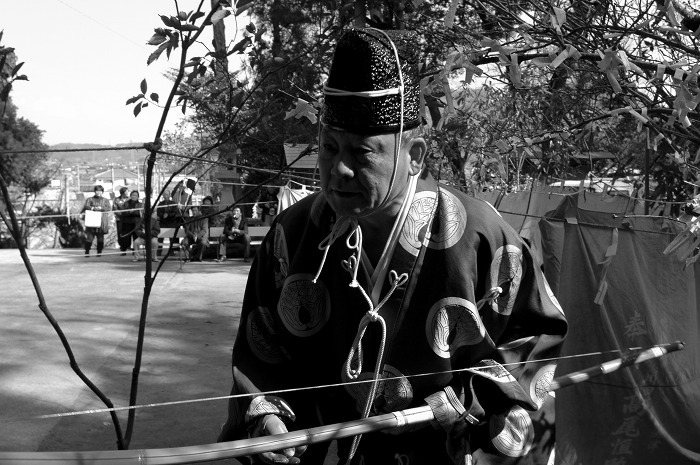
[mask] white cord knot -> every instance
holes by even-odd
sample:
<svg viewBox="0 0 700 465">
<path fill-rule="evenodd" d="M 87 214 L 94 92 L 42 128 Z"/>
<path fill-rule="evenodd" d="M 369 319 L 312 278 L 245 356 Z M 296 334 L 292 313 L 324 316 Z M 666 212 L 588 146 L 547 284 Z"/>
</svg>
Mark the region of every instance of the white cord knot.
<svg viewBox="0 0 700 465">
<path fill-rule="evenodd" d="M 495 286 L 488 291 L 486 293 L 482 299 L 477 302 L 476 306 L 478 311 L 487 303 L 491 303 L 496 299 L 503 293 L 503 289 L 499 286 Z"/>
<path fill-rule="evenodd" d="M 322 259 L 316 274 L 312 280 L 313 283 L 316 283 L 323 269 L 330 248 L 335 241 L 346 231 L 347 227 L 353 224 L 357 229 L 357 220 L 346 217 L 340 217 L 335 223 L 331 231 L 318 245 L 318 249 L 323 251 Z"/>
</svg>

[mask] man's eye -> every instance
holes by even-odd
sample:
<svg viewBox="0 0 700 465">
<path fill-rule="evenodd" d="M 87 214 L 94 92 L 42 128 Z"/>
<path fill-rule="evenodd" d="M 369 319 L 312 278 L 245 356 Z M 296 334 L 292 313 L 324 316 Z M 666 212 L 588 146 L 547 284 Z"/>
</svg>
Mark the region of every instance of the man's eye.
<svg viewBox="0 0 700 465">
<path fill-rule="evenodd" d="M 337 152 L 337 148 L 334 146 L 330 144 L 323 144 L 322 146 L 321 155 L 329 155 Z"/>
<path fill-rule="evenodd" d="M 372 156 L 374 152 L 372 150 L 366 149 L 358 149 L 355 153 L 355 157 L 358 161 L 365 162 L 369 160 Z"/>
</svg>

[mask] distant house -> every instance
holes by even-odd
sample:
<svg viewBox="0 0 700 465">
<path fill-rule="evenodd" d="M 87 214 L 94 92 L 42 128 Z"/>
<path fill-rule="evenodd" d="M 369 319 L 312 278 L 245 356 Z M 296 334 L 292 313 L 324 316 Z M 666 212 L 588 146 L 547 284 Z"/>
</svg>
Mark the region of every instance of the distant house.
<svg viewBox="0 0 700 465">
<path fill-rule="evenodd" d="M 105 189 L 107 191 L 113 190 L 123 186 L 135 186 L 138 182 L 138 174 L 119 168 L 115 168 L 94 174 L 94 184 L 101 184 Z"/>
</svg>

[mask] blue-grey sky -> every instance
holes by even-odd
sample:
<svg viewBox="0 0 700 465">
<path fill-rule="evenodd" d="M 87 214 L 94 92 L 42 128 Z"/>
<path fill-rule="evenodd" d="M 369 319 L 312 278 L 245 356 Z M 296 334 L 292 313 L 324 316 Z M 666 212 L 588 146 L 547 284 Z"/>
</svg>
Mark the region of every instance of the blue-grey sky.
<svg viewBox="0 0 700 465">
<path fill-rule="evenodd" d="M 28 75 L 29 81 L 16 82 L 11 95 L 20 115 L 37 124 L 44 133 L 43 141 L 50 145 L 64 142 L 110 144 L 151 141 L 157 129 L 162 110 L 150 106 L 134 118 L 131 106 L 124 105 L 127 99 L 138 94 L 140 81 L 147 78 L 149 92 L 158 92 L 163 102 L 170 89 L 170 82 L 161 75 L 177 63 L 179 48 L 165 61 L 165 54 L 156 62 L 147 67 L 146 58 L 156 47 L 145 45 L 156 27 L 163 27 L 159 14 L 175 15 L 175 2 L 170 0 L 0 0 L 0 30 L 4 30 L 1 45 L 14 47 L 19 62 L 25 63 L 20 73 Z M 179 0 L 180 9 L 190 11 L 196 8 L 199 0 Z M 237 27 L 231 15 L 226 21 L 227 40 Z M 172 129 L 172 125 L 180 118 L 181 111 L 171 111 L 167 128 Z M 210 47 L 212 38 L 210 34 L 204 36 L 203 43 Z"/>
</svg>

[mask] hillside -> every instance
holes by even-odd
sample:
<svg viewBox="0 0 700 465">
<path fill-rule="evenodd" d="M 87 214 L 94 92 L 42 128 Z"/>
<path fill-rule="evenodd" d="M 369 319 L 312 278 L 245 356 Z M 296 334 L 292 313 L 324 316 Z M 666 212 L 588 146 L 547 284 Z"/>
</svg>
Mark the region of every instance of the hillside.
<svg viewBox="0 0 700 465">
<path fill-rule="evenodd" d="M 96 150 L 106 148 L 111 146 L 95 144 L 82 144 L 62 143 L 49 146 L 49 149 L 59 150 L 77 149 L 81 151 L 69 152 L 49 152 L 49 158 L 60 162 L 65 166 L 79 165 L 84 163 L 95 164 L 106 164 L 127 165 L 133 162 L 140 162 L 148 153 L 144 150 L 135 149 L 125 150 Z M 135 147 L 141 145 L 139 142 L 124 144 L 117 144 L 116 147 Z"/>
</svg>

